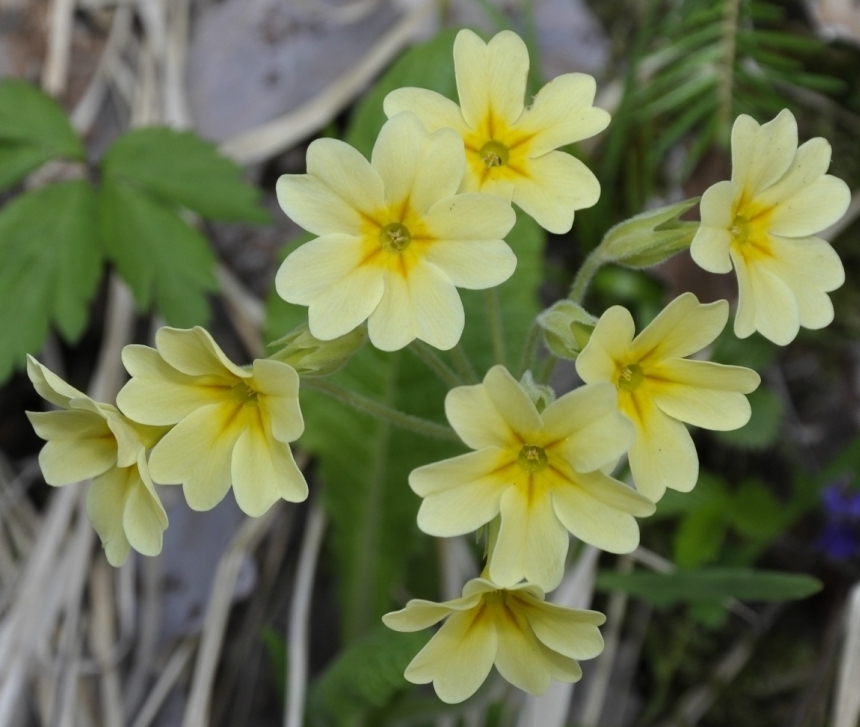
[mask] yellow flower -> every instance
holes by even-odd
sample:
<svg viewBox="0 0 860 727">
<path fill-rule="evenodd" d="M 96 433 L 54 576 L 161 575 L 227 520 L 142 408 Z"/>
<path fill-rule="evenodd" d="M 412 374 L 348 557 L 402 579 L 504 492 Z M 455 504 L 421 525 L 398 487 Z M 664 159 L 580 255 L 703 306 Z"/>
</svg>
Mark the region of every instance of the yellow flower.
<svg viewBox="0 0 860 727">
<path fill-rule="evenodd" d="M 693 294 L 685 293 L 673 301 L 636 337 L 632 315 L 618 305 L 606 311 L 600 319 L 589 342 L 576 361 L 577 372 L 585 382 L 610 382 L 618 388 L 619 408 L 635 425 L 636 438 L 629 452 L 629 462 L 637 489 L 655 502 L 662 497 L 667 487 L 685 492 L 693 488 L 698 478 L 698 457 L 691 437 L 683 422 L 711 430 L 731 430 L 743 426 L 750 419 L 750 406 L 744 394 L 754 391 L 760 382 L 758 374 L 746 368 L 685 359 L 711 343 L 724 328 L 728 317 L 728 303 L 724 301 L 701 305 Z"/>
<path fill-rule="evenodd" d="M 197 510 L 210 510 L 222 500 L 232 484 L 238 505 L 247 515 L 261 516 L 279 497 L 295 503 L 306 499 L 308 491 L 304 477 L 294 462 L 288 443 L 300 437 L 304 426 L 298 400 L 299 378 L 293 368 L 279 361 L 255 360 L 250 370 L 233 365 L 205 330 L 199 327 L 188 330 L 161 328 L 156 335 L 156 350 L 139 344 L 125 347 L 122 360 L 132 377 L 116 398 L 120 409 L 133 419 L 152 425 L 175 425 L 153 449 L 148 466 L 154 481 L 165 484 L 182 484 L 190 508 Z"/>
<path fill-rule="evenodd" d="M 494 664 L 505 679 L 517 687 L 532 694 L 543 694 L 552 679 L 567 683 L 579 681 L 583 673 L 575 660 L 594 658 L 603 651 L 603 640 L 597 627 L 606 621 L 600 612 L 569 609 L 545 602 L 544 593 L 539 587 L 526 583 L 504 589 L 486 578 L 476 578 L 466 584 L 461 598 L 439 604 L 423 600 L 411 600 L 403 610 L 384 615 L 383 622 L 394 630 L 411 632 L 428 628 L 448 616 L 448 620 L 411 662 L 405 672 L 406 679 L 415 684 L 432 683 L 442 702 L 459 703 L 473 694 L 485 680 Z"/>
<path fill-rule="evenodd" d="M 431 132 L 445 127 L 455 129 L 465 142 L 467 162 L 463 191 L 479 191 L 497 195 L 514 202 L 546 229 L 557 234 L 571 230 L 575 210 L 593 206 L 599 198 L 600 188 L 596 177 L 583 163 L 567 153 L 556 151 L 559 147 L 593 136 L 607 127 L 610 117 L 606 111 L 592 106 L 596 88 L 595 80 L 589 75 L 576 73 L 559 76 L 542 88 L 529 109 L 524 106 L 529 59 L 525 43 L 512 31 L 502 31 L 486 44 L 473 31 L 463 30 L 458 33 L 454 46 L 454 61 L 460 106 L 436 92 L 418 88 L 402 88 L 389 93 L 384 102 L 384 109 L 389 118 L 403 111 L 414 111 Z"/>
<path fill-rule="evenodd" d="M 388 121 L 379 134 L 370 162 L 348 144 L 332 139 L 315 140 L 307 150 L 307 175 L 282 175 L 277 184 L 278 201 L 289 216 L 318 237 L 288 256 L 277 273 L 276 292 L 288 302 L 309 306 L 309 330 L 317 339 L 332 340 L 347 333 L 368 318 L 369 339 L 377 348 L 388 351 L 399 350 L 418 337 L 443 351 L 455 346 L 464 327 L 464 310 L 455 286 L 472 289 L 490 288 L 508 279 L 516 267 L 516 256 L 503 240 L 516 220 L 509 203 L 489 195 L 471 194 L 455 195 L 463 177 L 465 162 L 462 139 L 450 128 L 429 135 L 417 117 L 407 112 Z"/>
<path fill-rule="evenodd" d="M 125 562 L 131 547 L 143 554 L 153 556 L 161 552 L 163 531 L 168 527 L 168 519 L 148 474 L 145 452 L 162 434 L 162 430 L 137 424 L 124 416 L 113 406 L 96 402 L 65 382 L 32 358 L 28 356 L 28 374 L 38 393 L 62 410 L 47 412 L 27 412 L 36 434 L 47 441 L 38 458 L 46 483 L 57 486 L 93 478 L 87 494 L 87 512 L 101 540 L 109 562 L 116 567 Z"/>
<path fill-rule="evenodd" d="M 639 529 L 634 517 L 652 515 L 655 505 L 637 492 L 603 473 L 600 468 L 616 463 L 633 441 L 633 428 L 617 410 L 617 393 L 608 383 L 586 386 L 564 395 L 539 412 L 519 383 L 500 365 L 489 370 L 482 384 L 455 388 L 448 393 L 445 404 L 448 420 L 464 442 L 477 451 L 415 469 L 408 478 L 411 487 L 423 499 L 418 516 L 419 527 L 428 534 L 446 537 L 474 531 L 501 513 L 501 524 L 489 571 L 493 581 L 507 588 L 524 578 L 550 591 L 561 581 L 569 542 L 568 531 L 586 542 L 613 553 L 631 552 L 639 543 Z"/>
<path fill-rule="evenodd" d="M 747 115 L 738 116 L 732 131 L 732 179 L 709 187 L 701 201 L 701 225 L 690 247 L 693 259 L 707 271 L 726 274 L 734 267 L 738 278 L 739 296 L 734 331 L 742 339 L 757 331 L 775 343 L 785 345 L 795 338 L 800 326 L 816 330 L 826 326 L 833 320 L 833 306 L 827 294 L 844 284 L 844 272 L 841 261 L 828 242 L 813 236 L 836 222 L 844 213 L 850 201 L 850 191 L 843 181 L 827 174 L 832 151 L 828 141 L 817 136 L 798 147 L 797 125 L 792 113 L 784 109 L 775 119 L 761 126 Z"/>
</svg>

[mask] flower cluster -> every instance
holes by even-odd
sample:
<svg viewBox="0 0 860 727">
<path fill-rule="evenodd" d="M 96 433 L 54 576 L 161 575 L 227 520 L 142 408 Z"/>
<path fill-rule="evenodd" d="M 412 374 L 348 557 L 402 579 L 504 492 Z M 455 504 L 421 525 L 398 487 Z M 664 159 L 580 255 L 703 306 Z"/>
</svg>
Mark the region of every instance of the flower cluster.
<svg viewBox="0 0 860 727">
<path fill-rule="evenodd" d="M 122 563 L 131 547 L 146 555 L 158 553 L 167 518 L 152 482 L 181 485 L 192 509 L 214 508 L 232 486 L 240 508 L 258 517 L 279 499 L 302 502 L 309 490 L 288 446 L 304 431 L 298 396 L 301 376 L 325 393 L 336 390 L 311 380 L 334 373 L 366 340 L 382 351 L 398 351 L 417 339 L 443 351 L 458 345 L 466 319 L 457 288 L 488 289 L 510 279 L 518 260 L 505 240 L 516 219 L 514 204 L 552 233 L 569 232 L 576 210 L 595 205 L 601 189 L 587 166 L 559 148 L 598 133 L 609 124 L 609 114 L 593 106 L 595 80 L 583 74 L 565 74 L 543 87 L 528 108 L 525 103 L 529 59 L 523 40 L 506 30 L 487 43 L 466 29 L 455 40 L 454 57 L 459 104 L 426 89 L 400 88 L 385 98 L 386 121 L 368 160 L 341 140 L 317 139 L 307 149 L 307 174 L 282 176 L 277 185 L 278 201 L 289 216 L 317 237 L 287 256 L 276 277 L 280 297 L 308 308 L 308 322 L 280 340 L 282 350 L 245 368 L 230 362 L 205 329 L 160 329 L 153 348 L 131 344 L 122 355 L 131 379 L 117 396 L 117 407 L 95 402 L 31 360 L 29 374 L 39 393 L 61 411 L 30 414 L 36 432 L 48 442 L 39 456 L 47 483 L 58 485 L 93 477 L 87 507 L 112 564 Z M 701 360 L 729 320 L 729 302 L 700 303 L 690 292 L 675 299 L 637 335 L 631 313 L 618 305 L 595 317 L 581 306 L 592 267 L 576 292 L 538 317 L 552 354 L 573 360 L 584 385 L 558 398 L 527 371 L 519 381 L 502 364 L 489 369 L 481 383 L 449 389 L 444 412 L 455 433 L 472 452 L 414 469 L 407 483 L 422 500 L 417 525 L 430 536 L 449 537 L 484 530 L 488 555 L 482 576 L 465 584 L 462 597 L 439 604 L 417 599 L 383 619 L 393 630 L 414 631 L 448 620 L 408 666 L 407 680 L 433 684 L 441 700 L 458 703 L 474 693 L 495 665 L 504 678 L 529 693 L 542 694 L 552 679 L 573 683 L 582 675 L 576 660 L 596 657 L 602 649 L 601 614 L 547 603 L 545 594 L 560 585 L 572 536 L 611 553 L 629 553 L 640 543 L 637 518 L 650 516 L 667 488 L 689 492 L 698 479 L 698 456 L 687 425 L 714 430 L 736 430 L 751 419 L 748 399 L 761 380 L 749 369 Z M 845 183 L 825 174 L 831 151 L 822 138 L 798 147 L 795 121 L 787 110 L 763 127 L 743 115 L 733 127 L 733 179 L 708 189 L 701 202 L 701 224 L 678 221 L 695 199 L 642 215 L 613 228 L 587 264 L 651 265 L 691 244 L 693 258 L 709 271 L 738 273 L 740 292 L 734 331 L 743 338 L 756 329 L 779 344 L 791 341 L 800 327 L 821 328 L 834 316 L 827 293 L 842 284 L 842 265 L 827 242 L 812 236 L 837 220 L 848 203 Z M 365 401 L 364 410 L 416 428 L 414 417 Z M 627 456 L 632 482 L 611 476 Z M 452 433 L 432 421 L 415 431 Z M 358 407 L 364 399 L 354 394 L 343 401 Z"/>
</svg>

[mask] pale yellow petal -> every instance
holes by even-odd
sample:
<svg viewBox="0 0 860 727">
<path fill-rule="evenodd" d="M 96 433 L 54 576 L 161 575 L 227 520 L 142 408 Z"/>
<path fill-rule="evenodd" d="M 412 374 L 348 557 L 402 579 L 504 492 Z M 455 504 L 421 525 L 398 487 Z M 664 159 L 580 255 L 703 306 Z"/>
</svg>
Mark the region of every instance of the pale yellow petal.
<svg viewBox="0 0 860 727">
<path fill-rule="evenodd" d="M 454 347 L 460 339 L 465 325 L 465 315 L 463 305 L 455 286 L 443 271 L 431 263 L 424 261 L 412 268 L 407 279 L 414 321 L 415 336 L 437 349 L 448 350 Z"/>
<path fill-rule="evenodd" d="M 301 175 L 283 175 L 277 180 L 276 191 L 278 202 L 285 213 L 297 224 L 304 229 L 316 235 L 325 236 L 335 234 L 355 236 L 362 234 L 365 221 L 361 212 L 340 196 L 318 177 L 303 174 Z M 381 180 L 377 179 L 376 184 L 380 189 L 381 201 Z"/>
<path fill-rule="evenodd" d="M 546 667 L 552 679 L 565 683 L 573 683 L 579 681 L 582 677 L 582 671 L 578 663 L 574 660 L 560 654 L 546 646 L 540 641 L 536 639 L 536 643 L 540 651 Z"/>
<path fill-rule="evenodd" d="M 681 359 L 671 359 L 657 366 L 650 372 L 657 380 L 648 382 L 648 389 L 660 409 L 669 416 L 692 425 L 708 429 L 724 431 L 740 428 L 748 422 L 751 414 L 750 405 L 744 394 L 754 391 L 760 382 L 760 377 L 755 371 L 742 367 L 728 366 L 710 362 Z"/>
<path fill-rule="evenodd" d="M 464 586 L 462 592 L 464 597 L 472 596 L 476 594 L 491 593 L 499 590 L 499 586 L 486 578 L 478 577 L 469 580 Z M 517 589 L 524 588 L 530 588 L 542 595 L 543 591 L 533 585 L 522 584 L 511 588 Z"/>
<path fill-rule="evenodd" d="M 727 229 L 723 229 L 701 225 L 696 232 L 691 245 L 690 252 L 695 263 L 705 270 L 714 273 L 727 273 L 731 271 L 732 267 L 729 251 L 731 246 L 732 238 L 730 233 Z"/>
<path fill-rule="evenodd" d="M 537 94 L 531 107 L 525 110 L 516 127 L 517 132 L 527 137 L 528 157 L 536 157 L 563 146 L 591 137 L 604 130 L 610 122 L 610 116 L 605 110 L 592 107 L 596 90 L 596 82 L 592 76 L 580 73 L 571 73 L 556 77 L 544 86 Z"/>
<path fill-rule="evenodd" d="M 42 398 L 61 408 L 68 408 L 70 399 L 81 398 L 87 398 L 85 394 L 68 384 L 29 354 L 27 354 L 27 368 L 28 376 L 33 384 L 36 391 Z"/>
<path fill-rule="evenodd" d="M 730 254 L 737 277 L 738 291 L 737 309 L 735 315 L 733 329 L 735 336 L 742 339 L 750 336 L 756 329 L 755 321 L 756 315 L 756 308 L 755 295 L 749 273 L 747 263 L 743 257 L 732 251 Z"/>
<path fill-rule="evenodd" d="M 738 271 L 739 296 L 739 307 L 735 322 L 735 332 L 738 337 L 744 337 L 741 332 L 745 330 L 738 321 L 747 322 L 751 312 L 741 310 L 744 305 L 750 306 L 754 329 L 773 342 L 779 345 L 786 345 L 794 339 L 799 331 L 800 321 L 797 299 L 785 281 L 765 266 L 756 262 L 748 263 L 732 250 L 732 256 L 736 270 L 744 266 L 743 272 Z"/>
<path fill-rule="evenodd" d="M 734 202 L 737 196 L 738 190 L 731 181 L 721 181 L 708 188 L 704 193 L 700 202 L 700 214 L 702 227 L 709 227 L 723 229 L 729 229 L 734 219 Z"/>
<path fill-rule="evenodd" d="M 31 424 L 37 436 L 45 440 L 74 440 L 98 438 L 111 438 L 112 434 L 105 419 L 97 413 L 73 409 L 69 410 L 42 412 L 26 412 Z"/>
<path fill-rule="evenodd" d="M 635 334 L 635 326 L 632 316 L 628 310 L 620 306 L 612 306 L 601 316 L 589 341 L 576 360 L 576 370 L 583 381 L 589 384 L 601 381 L 608 381 L 615 385 L 618 374 L 618 367 L 628 359 L 631 343 Z"/>
<path fill-rule="evenodd" d="M 368 335 L 371 342 L 376 348 L 386 351 L 394 351 L 402 349 L 416 338 L 415 316 L 408 283 L 406 277 L 398 271 L 386 270 L 382 274 L 383 292 L 379 303 L 368 319 Z"/>
<path fill-rule="evenodd" d="M 768 209 L 788 199 L 797 193 L 811 185 L 826 173 L 829 167 L 831 158 L 831 146 L 824 138 L 818 137 L 809 140 L 798 148 L 791 165 L 784 175 L 774 184 L 761 192 L 755 197 L 755 203 L 757 207 Z"/>
<path fill-rule="evenodd" d="M 492 114 L 510 125 L 514 123 L 523 111 L 529 64 L 528 51 L 523 41 L 512 31 L 501 31 L 487 45 L 471 30 L 461 30 L 456 37 L 453 49 L 457 87 L 463 117 L 470 127 L 477 128 Z"/>
<path fill-rule="evenodd" d="M 496 611 L 496 626 L 498 641 L 498 647 L 495 664 L 500 674 L 510 683 L 528 693 L 535 695 L 544 694 L 551 680 L 550 672 L 539 642 L 532 631 L 521 609 L 498 607 Z"/>
<path fill-rule="evenodd" d="M 116 409 L 102 405 L 102 413 L 108 426 L 116 441 L 117 447 L 117 463 L 119 467 L 129 467 L 136 463 L 140 454 L 145 451 L 146 447 L 138 428 L 140 425 L 135 426 Z"/>
<path fill-rule="evenodd" d="M 187 503 L 194 510 L 203 511 L 211 509 L 223 499 L 231 485 L 231 460 L 234 446 L 244 428 L 244 418 L 239 411 L 240 407 L 215 404 L 196 410 L 174 427 L 153 449 L 149 461 L 149 469 L 152 479 L 162 484 L 182 484 Z"/>
<path fill-rule="evenodd" d="M 543 428 L 543 422 L 534 404 L 517 381 L 513 377 L 504 366 L 495 365 L 485 374 L 484 383 L 488 395 L 496 409 L 507 423 L 511 430 L 517 433 L 521 439 L 534 438 Z"/>
<path fill-rule="evenodd" d="M 453 613 L 425 647 L 419 652 L 406 669 L 404 676 L 408 681 L 418 684 L 433 682 L 436 693 L 441 700 L 447 703 L 459 703 L 474 694 L 489 674 L 497 654 L 497 641 L 496 630 L 488 619 L 481 617 L 482 609 L 475 608 L 467 611 Z"/>
<path fill-rule="evenodd" d="M 483 594 L 478 593 L 441 603 L 437 603 L 421 599 L 411 599 L 404 608 L 398 611 L 385 614 L 382 618 L 384 624 L 393 630 L 401 632 L 412 632 L 419 631 L 434 625 L 454 611 L 467 611 L 478 605 Z"/>
<path fill-rule="evenodd" d="M 783 110 L 774 120 L 760 126 L 750 116 L 742 115 L 736 119 L 732 132 L 732 182 L 741 190 L 747 198 L 751 198 L 779 180 L 792 165 L 798 145 L 797 123 L 789 110 Z"/>
<path fill-rule="evenodd" d="M 553 501 L 548 491 L 536 484 L 525 486 L 513 486 L 506 489 L 500 501 L 501 523 L 497 543 L 490 562 L 490 578 L 501 586 L 511 586 L 524 578 L 547 591 L 553 590 L 560 582 L 564 573 L 564 565 L 569 545 L 569 536 L 553 509 Z"/>
<path fill-rule="evenodd" d="M 253 364 L 254 386 L 258 394 L 258 400 L 261 410 L 265 412 L 276 440 L 286 443 L 294 441 L 300 437 L 304 430 L 304 423 L 299 402 L 299 376 L 291 366 L 281 362 L 265 359 L 256 359 Z"/>
<path fill-rule="evenodd" d="M 121 566 L 127 558 L 131 548 L 123 527 L 124 510 L 128 489 L 128 470 L 114 468 L 94 479 L 87 491 L 86 502 L 87 514 L 103 545 L 108 562 L 115 567 Z"/>
<path fill-rule="evenodd" d="M 447 128 L 439 129 L 431 135 L 416 115 L 407 111 L 395 116 L 383 125 L 373 149 L 371 163 L 383 181 L 386 201 L 390 207 L 407 208 L 423 215 L 437 202 L 453 197 L 460 186 L 465 169 L 465 155 L 463 139 L 455 130 Z"/>
<path fill-rule="evenodd" d="M 693 293 L 684 293 L 672 301 L 633 341 L 632 348 L 637 358 L 645 365 L 651 365 L 668 358 L 682 358 L 697 352 L 713 342 L 723 329 L 728 319 L 729 311 L 728 301 L 722 300 L 707 304 L 701 304 Z"/>
<path fill-rule="evenodd" d="M 48 440 L 39 455 L 39 462 L 45 481 L 51 485 L 58 486 L 80 481 L 96 476 L 116 465 L 117 457 L 116 442 L 104 420 L 88 412 L 68 411 L 27 413 L 37 435 Z"/>
<path fill-rule="evenodd" d="M 591 472 L 617 460 L 629 449 L 635 437 L 635 430 L 630 422 L 618 412 L 618 395 L 615 386 L 606 382 L 599 382 L 588 384 L 566 394 L 548 406 L 542 414 L 547 449 L 551 453 L 556 452 L 575 470 L 581 472 Z"/>
<path fill-rule="evenodd" d="M 639 411 L 641 417 L 637 423 L 637 437 L 628 455 L 632 475 L 638 491 L 655 503 L 661 499 L 667 487 L 683 492 L 688 492 L 695 486 L 698 476 L 698 456 L 690 434 L 683 423 L 667 415 L 653 402 L 641 397 Z"/>
<path fill-rule="evenodd" d="M 306 156 L 307 174 L 320 179 L 337 196 L 362 215 L 372 218 L 384 204 L 384 188 L 382 180 L 365 157 L 353 147 L 339 140 L 330 138 L 321 138 L 314 141 L 309 145 Z M 350 232 L 345 229 L 332 229 L 331 231 Z"/>
<path fill-rule="evenodd" d="M 626 553 L 635 550 L 639 543 L 639 527 L 631 511 L 645 515 L 653 514 L 653 506 L 648 509 L 642 496 L 599 471 L 587 474 L 576 474 L 573 481 L 559 477 L 552 489 L 552 499 L 555 513 L 565 528 L 582 541 L 611 553 Z"/>
<path fill-rule="evenodd" d="M 488 194 L 478 193 L 465 193 L 437 202 L 428 210 L 425 221 L 430 236 L 440 241 L 464 241 L 497 240 L 506 236 L 516 222 L 516 215 L 509 203 L 502 199 Z"/>
<path fill-rule="evenodd" d="M 445 410 L 448 421 L 466 445 L 475 450 L 487 447 L 512 448 L 521 442 L 494 404 L 484 384 L 457 387 L 449 391 L 445 400 Z"/>
<path fill-rule="evenodd" d="M 156 347 L 166 363 L 178 371 L 189 376 L 211 376 L 223 379 L 225 383 L 234 383 L 249 377 L 250 373 L 233 363 L 223 352 L 206 329 L 198 326 L 191 329 L 180 329 L 165 327 L 159 329 L 155 337 Z"/>
<path fill-rule="evenodd" d="M 497 286 L 509 279 L 514 272 L 517 264 L 516 256 L 504 240 L 480 240 L 439 241 L 431 245 L 424 256 L 426 260 L 441 269 L 455 286 L 468 289 L 484 289 Z"/>
<path fill-rule="evenodd" d="M 542 156 L 528 160 L 523 177 L 518 177 L 514 187 L 513 202 L 529 215 L 542 227 L 555 234 L 569 233 L 573 223 L 574 211 L 594 206 L 600 196 L 600 185 L 596 177 L 584 163 L 569 154 L 559 151 L 550 151 Z"/>
<path fill-rule="evenodd" d="M 537 638 L 552 650 L 572 659 L 588 659 L 595 658 L 603 651 L 604 643 L 598 627 L 605 623 L 606 617 L 597 611 L 572 609 L 538 600 L 526 595 L 520 596 L 527 606 L 524 612 Z"/>
<path fill-rule="evenodd" d="M 845 213 L 851 200 L 851 193 L 845 182 L 831 175 L 824 175 L 792 196 L 776 205 L 771 214 L 769 230 L 771 234 L 789 237 L 805 237 L 820 232 L 838 221 Z"/>
<path fill-rule="evenodd" d="M 353 330 L 370 316 L 381 300 L 384 288 L 382 269 L 371 265 L 365 265 L 354 269 L 337 284 L 315 298 L 311 301 L 308 312 L 309 328 L 312 335 L 321 340 L 333 340 Z"/>
<path fill-rule="evenodd" d="M 446 97 L 434 91 L 421 88 L 407 87 L 393 90 L 384 98 L 383 107 L 386 116 L 390 118 L 404 111 L 411 111 L 419 117 L 427 130 L 431 132 L 444 128 L 451 128 L 464 135 L 468 130 L 458 105 Z"/>
<path fill-rule="evenodd" d="M 128 480 L 128 493 L 122 517 L 123 529 L 129 542 L 134 549 L 144 555 L 151 556 L 157 555 L 162 551 L 163 532 L 168 526 L 168 518 L 151 482 L 143 459 L 144 467 L 134 466 L 126 469 Z"/>
</svg>

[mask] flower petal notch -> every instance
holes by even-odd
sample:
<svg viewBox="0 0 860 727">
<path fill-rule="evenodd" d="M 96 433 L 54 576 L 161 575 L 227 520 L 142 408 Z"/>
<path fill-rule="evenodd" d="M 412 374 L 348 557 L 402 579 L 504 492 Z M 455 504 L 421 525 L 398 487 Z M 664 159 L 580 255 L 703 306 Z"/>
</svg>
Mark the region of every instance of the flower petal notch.
<svg viewBox="0 0 860 727">
<path fill-rule="evenodd" d="M 446 618 L 446 622 L 409 664 L 405 673 L 406 680 L 416 684 L 432 683 L 439 698 L 449 704 L 462 702 L 477 691 L 494 665 L 505 679 L 515 686 L 533 695 L 544 694 L 552 679 L 568 683 L 577 682 L 583 674 L 576 660 L 595 658 L 603 651 L 603 640 L 598 627 L 606 621 L 604 615 L 595 611 L 571 609 L 547 603 L 541 588 L 527 583 L 504 588 L 484 577 L 468 581 L 460 598 L 438 604 L 429 601 L 411 600 L 404 609 L 384 615 L 383 622 L 392 630 L 410 632 L 427 628 Z"/>
<path fill-rule="evenodd" d="M 762 126 L 745 114 L 736 119 L 732 132 L 732 179 L 711 186 L 701 200 L 701 225 L 691 245 L 691 255 L 699 266 L 713 273 L 727 273 L 734 267 L 738 281 L 739 295 L 734 331 L 742 339 L 757 331 L 777 345 L 789 344 L 801 328 L 818 329 L 828 326 L 835 314 L 828 293 L 844 284 L 844 267 L 831 245 L 815 235 L 841 219 L 850 202 L 850 191 L 843 181 L 826 173 L 831 160 L 831 147 L 826 140 L 817 136 L 798 147 L 797 123 L 790 111 L 784 109 L 776 118 Z"/>
<path fill-rule="evenodd" d="M 600 187 L 595 175 L 578 159 L 557 149 L 563 146 L 591 137 L 605 129 L 611 118 L 606 111 L 593 107 L 596 85 L 593 77 L 579 73 L 561 75 L 543 87 L 527 109 L 524 102 L 529 64 L 528 50 L 522 39 L 511 31 L 502 31 L 487 44 L 470 29 L 458 32 L 454 47 L 455 71 L 460 107 L 437 92 L 416 88 L 400 88 L 389 93 L 384 102 L 384 110 L 390 118 L 404 111 L 415 112 L 430 132 L 452 127 L 461 137 L 465 145 L 467 162 L 462 191 L 490 193 L 512 201 L 550 232 L 565 233 L 571 229 L 575 210 L 592 207 L 599 199 Z"/>
<path fill-rule="evenodd" d="M 418 517 L 419 527 L 428 534 L 445 537 L 472 532 L 501 514 L 501 525 L 489 569 L 491 580 L 503 587 L 512 586 L 524 578 L 548 591 L 556 587 L 562 578 L 569 542 L 568 531 L 583 541 L 613 553 L 631 552 L 639 543 L 639 530 L 635 518 L 653 514 L 654 504 L 628 486 L 604 474 L 601 468 L 615 464 L 633 442 L 634 428 L 618 410 L 616 390 L 605 382 L 584 386 L 557 399 L 540 413 L 528 394 L 503 366 L 496 366 L 488 372 L 482 384 L 455 388 L 449 392 L 445 401 L 447 418 L 459 436 L 474 452 L 418 468 L 408 477 L 411 488 L 423 498 Z"/>
<path fill-rule="evenodd" d="M 47 442 L 40 452 L 39 461 L 46 483 L 57 486 L 92 478 L 86 501 L 88 515 L 102 542 L 108 561 L 115 567 L 126 562 L 131 547 L 144 555 L 153 556 L 161 553 L 163 532 L 168 526 L 168 519 L 149 475 L 145 453 L 164 433 L 164 429 L 142 425 L 129 419 L 113 406 L 96 402 L 58 377 L 32 357 L 28 357 L 28 374 L 38 393 L 61 410 L 46 412 L 26 412 L 36 434 Z"/>
<path fill-rule="evenodd" d="M 370 163 L 351 146 L 333 139 L 318 139 L 308 147 L 306 175 L 284 175 L 278 180 L 277 193 L 282 208 L 297 223 L 319 237 L 303 245 L 285 260 L 276 276 L 276 291 L 287 302 L 309 306 L 309 332 L 322 342 L 341 337 L 367 320 L 370 342 L 383 351 L 399 350 L 417 338 L 444 351 L 457 344 L 464 328 L 464 310 L 456 288 L 483 289 L 498 285 L 513 275 L 517 257 L 503 239 L 515 224 L 515 214 L 508 201 L 486 194 L 457 194 L 466 165 L 462 139 L 451 128 L 428 133 L 415 114 L 403 113 L 386 122 L 376 142 Z"/>
<path fill-rule="evenodd" d="M 118 407 L 130 417 L 150 425 L 174 427 L 153 447 L 148 467 L 154 481 L 164 484 L 181 484 L 190 508 L 200 511 L 209 510 L 222 500 L 232 485 L 239 508 L 252 517 L 260 516 L 280 498 L 294 503 L 306 500 L 308 486 L 292 455 L 289 444 L 302 434 L 304 425 L 298 401 L 299 377 L 291 366 L 275 360 L 256 360 L 248 369 L 236 366 L 226 357 L 207 331 L 199 327 L 188 330 L 161 328 L 156 335 L 156 349 L 138 345 L 126 346 L 122 359 L 132 378 L 117 395 Z"/>
<path fill-rule="evenodd" d="M 746 395 L 755 390 L 761 381 L 759 375 L 751 369 L 686 359 L 711 344 L 724 328 L 728 318 L 728 304 L 725 300 L 701 305 L 693 294 L 686 293 L 673 300 L 637 337 L 632 316 L 624 307 L 614 306 L 601 316 L 587 345 L 576 360 L 577 372 L 586 383 L 610 382 L 617 388 L 619 409 L 635 426 L 635 440 L 629 452 L 629 464 L 638 490 L 656 503 L 663 495 L 667 487 L 684 492 L 691 491 L 698 478 L 698 456 L 691 437 L 684 423 L 712 430 L 734 430 L 749 422 L 751 411 Z"/>
</svg>

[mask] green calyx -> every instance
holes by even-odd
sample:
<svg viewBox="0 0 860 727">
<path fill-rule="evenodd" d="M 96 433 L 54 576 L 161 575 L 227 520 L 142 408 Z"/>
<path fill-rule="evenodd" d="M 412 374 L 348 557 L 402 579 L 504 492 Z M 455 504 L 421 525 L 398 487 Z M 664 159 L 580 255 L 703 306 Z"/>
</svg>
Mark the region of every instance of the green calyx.
<svg viewBox="0 0 860 727">
<path fill-rule="evenodd" d="M 575 360 L 588 343 L 598 319 L 588 313 L 582 306 L 570 300 L 561 300 L 540 314 L 537 321 L 543 330 L 545 343 L 552 353 L 561 358 Z"/>
<path fill-rule="evenodd" d="M 303 324 L 286 336 L 270 344 L 271 348 L 277 346 L 281 349 L 269 357 L 292 366 L 301 376 L 326 376 L 334 373 L 344 366 L 348 361 L 366 342 L 366 329 L 362 326 L 338 338 L 328 341 L 323 341 L 314 337 L 310 332 L 307 324 Z"/>
</svg>

